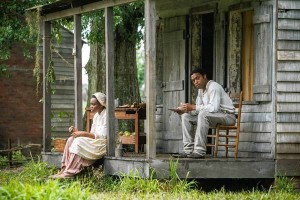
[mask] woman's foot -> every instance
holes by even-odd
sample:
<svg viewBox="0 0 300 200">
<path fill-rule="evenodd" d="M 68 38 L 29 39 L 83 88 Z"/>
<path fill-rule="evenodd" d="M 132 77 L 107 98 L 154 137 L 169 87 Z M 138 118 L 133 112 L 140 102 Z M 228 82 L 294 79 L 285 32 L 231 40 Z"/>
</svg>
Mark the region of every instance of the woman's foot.
<svg viewBox="0 0 300 200">
<path fill-rule="evenodd" d="M 72 176 L 66 176 L 61 173 L 62 174 L 58 174 L 50 175 L 49 178 L 54 179 L 69 179 L 74 177 Z"/>
<path fill-rule="evenodd" d="M 61 169 L 57 174 L 59 175 L 63 173 L 65 169 L 65 167 L 61 168 Z"/>
</svg>

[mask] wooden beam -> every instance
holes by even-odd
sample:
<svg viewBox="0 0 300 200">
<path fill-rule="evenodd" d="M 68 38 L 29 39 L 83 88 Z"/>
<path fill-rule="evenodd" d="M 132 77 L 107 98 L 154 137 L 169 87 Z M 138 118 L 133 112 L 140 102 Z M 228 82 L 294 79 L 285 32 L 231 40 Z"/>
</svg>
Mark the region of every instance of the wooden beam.
<svg viewBox="0 0 300 200">
<path fill-rule="evenodd" d="M 155 21 L 156 23 L 155 8 L 155 0 L 145 0 L 145 33 L 146 37 L 145 46 L 145 53 L 146 57 L 145 58 L 146 80 L 146 107 L 147 111 L 146 116 L 146 139 L 147 137 L 146 146 L 146 155 L 147 159 L 154 158 L 156 157 L 156 145 L 155 134 L 156 136 L 155 127 L 155 118 L 156 96 L 156 41 L 155 43 L 156 28 Z"/>
<path fill-rule="evenodd" d="M 104 1 L 100 1 L 93 3 L 87 4 L 80 7 L 72 8 L 56 12 L 51 13 L 44 16 L 43 15 L 43 20 L 46 21 L 56 20 L 57 19 L 69 17 L 73 15 L 80 14 L 97 10 L 120 5 L 137 1 L 135 0 L 106 0 Z"/>
<path fill-rule="evenodd" d="M 230 158 L 226 159 L 222 158 L 215 158 L 213 159 L 179 159 L 176 172 L 179 178 L 185 179 L 188 175 L 188 179 L 199 179 L 208 178 L 212 179 L 225 178 L 233 179 L 246 178 L 252 179 L 257 178 L 274 178 L 275 172 L 275 161 L 272 159 L 238 159 Z M 169 178 L 170 166 L 170 162 L 176 162 L 167 158 L 161 159 L 155 159 L 149 160 L 142 158 L 130 158 L 124 157 L 120 159 L 112 157 L 105 157 L 104 164 L 105 173 L 111 175 L 129 174 L 133 171 L 138 171 L 139 175 L 144 178 L 148 178 L 154 168 L 156 174 L 156 178 L 161 179 Z M 296 167 L 294 174 L 299 172 Z M 299 166 L 299 162 L 292 162 L 298 164 L 293 166 Z"/>
<path fill-rule="evenodd" d="M 114 156 L 115 142 L 115 128 L 114 99 L 114 48 L 114 44 L 113 23 L 113 8 L 111 7 L 107 7 L 109 8 L 105 8 L 105 33 L 106 55 L 106 92 L 107 108 L 106 106 L 107 112 L 107 121 L 108 127 L 107 140 L 107 144 L 108 156 Z"/>
<path fill-rule="evenodd" d="M 43 23 L 43 152 L 50 152 L 51 150 L 51 96 L 50 87 L 47 82 L 46 78 L 47 70 L 49 65 L 50 49 L 51 28 L 51 24 L 48 20 Z"/>
<path fill-rule="evenodd" d="M 74 80 L 75 108 L 75 126 L 79 129 L 77 130 L 82 130 L 82 79 L 82 48 L 81 29 L 82 31 L 81 24 L 81 15 L 74 15 L 74 44 L 73 53 L 72 53 L 74 57 Z"/>
</svg>

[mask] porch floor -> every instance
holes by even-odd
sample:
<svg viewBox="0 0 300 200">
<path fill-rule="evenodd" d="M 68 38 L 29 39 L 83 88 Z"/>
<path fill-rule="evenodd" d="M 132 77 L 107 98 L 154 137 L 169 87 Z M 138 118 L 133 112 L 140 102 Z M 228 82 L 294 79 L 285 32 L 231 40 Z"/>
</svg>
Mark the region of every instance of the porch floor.
<svg viewBox="0 0 300 200">
<path fill-rule="evenodd" d="M 123 157 L 118 157 L 104 156 L 104 170 L 107 175 L 117 175 L 137 173 L 141 177 L 150 177 L 152 169 L 154 170 L 157 178 L 168 178 L 170 170 L 170 161 L 174 164 L 178 161 L 176 168 L 177 173 L 180 178 L 184 178 L 199 179 L 204 178 L 211 179 L 228 178 L 233 179 L 248 178 L 252 179 L 265 178 L 275 178 L 275 161 L 270 159 L 246 158 L 219 158 L 207 157 L 204 159 L 199 159 L 181 158 L 179 159 L 171 157 L 171 154 L 157 154 L 156 159 L 146 159 L 146 155 L 142 153 L 138 154 L 132 153 L 124 153 Z M 45 152 L 43 155 L 43 161 L 47 162 L 51 166 L 55 166 L 59 167 L 62 156 L 62 153 L 52 152 Z"/>
</svg>

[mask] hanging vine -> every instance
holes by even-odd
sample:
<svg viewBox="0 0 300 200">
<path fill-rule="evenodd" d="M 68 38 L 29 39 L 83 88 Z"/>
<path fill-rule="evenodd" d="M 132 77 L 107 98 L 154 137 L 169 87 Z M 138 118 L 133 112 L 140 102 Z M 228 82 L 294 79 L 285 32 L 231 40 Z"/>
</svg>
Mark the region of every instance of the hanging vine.
<svg viewBox="0 0 300 200">
<path fill-rule="evenodd" d="M 40 24 L 40 12 L 41 10 L 39 6 L 35 11 L 29 12 L 26 13 L 26 20 L 29 27 L 29 31 L 30 37 L 32 37 L 36 38 L 36 44 L 35 42 L 36 47 L 35 56 L 35 63 L 33 71 L 33 74 L 36 79 L 36 96 L 38 96 L 40 88 L 41 82 L 42 84 L 41 77 L 40 73 L 41 74 L 40 70 L 41 66 L 41 58 L 40 45 L 41 41 Z"/>
<path fill-rule="evenodd" d="M 55 91 L 53 87 L 52 87 L 55 82 L 56 78 L 54 68 L 54 63 L 52 58 L 53 54 L 53 49 L 55 49 L 55 45 L 54 47 L 52 40 L 53 38 L 51 35 L 50 43 L 50 47 L 49 64 L 45 77 L 47 81 L 46 80 L 46 85 L 47 89 L 51 89 L 50 90 L 53 95 Z"/>
<path fill-rule="evenodd" d="M 40 12 L 41 10 L 39 6 L 35 11 L 29 12 L 27 12 L 26 19 L 27 23 L 29 27 L 31 37 L 36 38 L 36 42 L 35 44 L 36 48 L 35 55 L 35 65 L 33 70 L 33 74 L 36 79 L 36 95 L 38 96 L 42 82 L 41 73 L 41 56 L 40 45 L 42 41 L 41 38 L 42 33 L 41 35 L 40 24 L 41 23 Z M 52 26 L 52 32 L 50 42 L 50 48 L 49 63 L 47 71 L 45 75 L 46 81 L 47 86 L 46 84 L 47 89 L 50 89 L 52 94 L 56 91 L 52 88 L 52 87 L 55 82 L 56 78 L 54 68 L 53 53 L 56 53 L 64 62 L 70 66 L 72 66 L 72 64 L 67 61 L 59 52 L 59 51 L 55 46 L 53 41 L 55 37 L 56 44 L 61 42 L 61 34 L 60 30 L 62 26 L 61 24 L 65 24 L 66 26 L 70 26 L 70 24 L 67 20 L 63 19 L 57 21 L 51 22 Z"/>
</svg>

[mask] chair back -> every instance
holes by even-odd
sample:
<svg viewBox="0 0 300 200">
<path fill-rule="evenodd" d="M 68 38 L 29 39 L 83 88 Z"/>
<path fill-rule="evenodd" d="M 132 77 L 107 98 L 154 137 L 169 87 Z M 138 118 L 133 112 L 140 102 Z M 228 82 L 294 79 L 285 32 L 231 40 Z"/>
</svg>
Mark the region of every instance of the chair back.
<svg viewBox="0 0 300 200">
<path fill-rule="evenodd" d="M 239 97 L 239 103 L 235 105 L 238 110 L 236 118 L 237 118 L 237 131 L 239 134 L 240 127 L 241 117 L 242 105 L 243 97 L 243 93 L 241 90 Z"/>
<path fill-rule="evenodd" d="M 86 111 L 86 131 L 89 132 L 90 132 L 91 127 L 93 118 L 94 117 L 94 113 L 92 111 L 91 113 L 91 108 L 87 108 L 85 109 Z"/>
</svg>

